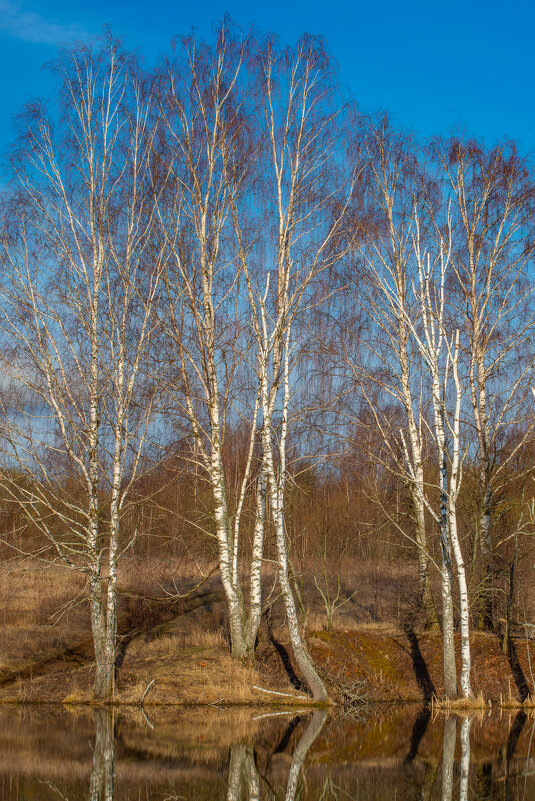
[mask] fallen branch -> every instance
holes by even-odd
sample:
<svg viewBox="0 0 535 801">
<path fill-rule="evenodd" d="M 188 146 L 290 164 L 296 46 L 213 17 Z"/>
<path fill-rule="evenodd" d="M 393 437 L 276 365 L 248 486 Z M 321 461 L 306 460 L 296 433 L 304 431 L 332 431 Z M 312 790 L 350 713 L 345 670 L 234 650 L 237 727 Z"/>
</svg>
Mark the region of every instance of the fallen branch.
<svg viewBox="0 0 535 801">
<path fill-rule="evenodd" d="M 141 698 L 140 705 L 140 706 L 143 710 L 143 704 L 146 696 L 152 686 L 155 682 L 156 680 L 154 679 L 149 682 Z"/>
<path fill-rule="evenodd" d="M 294 698 L 300 700 L 308 700 L 307 696 L 299 696 L 292 694 L 276 691 L 271 690 L 259 687 L 260 686 L 253 685 L 252 688 L 265 693 L 274 695 L 287 697 Z"/>
</svg>

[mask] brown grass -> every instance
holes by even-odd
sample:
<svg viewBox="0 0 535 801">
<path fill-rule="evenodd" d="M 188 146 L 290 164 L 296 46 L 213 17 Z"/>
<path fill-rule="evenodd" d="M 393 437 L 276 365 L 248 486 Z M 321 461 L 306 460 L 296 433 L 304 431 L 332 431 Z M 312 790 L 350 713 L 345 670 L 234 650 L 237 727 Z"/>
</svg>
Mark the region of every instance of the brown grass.
<svg viewBox="0 0 535 801">
<path fill-rule="evenodd" d="M 487 709 L 490 703 L 485 700 L 481 691 L 478 695 L 470 698 L 463 697 L 455 699 L 451 699 L 444 697 L 440 698 L 433 696 L 431 703 L 432 710 L 451 712 L 468 712 Z"/>
</svg>

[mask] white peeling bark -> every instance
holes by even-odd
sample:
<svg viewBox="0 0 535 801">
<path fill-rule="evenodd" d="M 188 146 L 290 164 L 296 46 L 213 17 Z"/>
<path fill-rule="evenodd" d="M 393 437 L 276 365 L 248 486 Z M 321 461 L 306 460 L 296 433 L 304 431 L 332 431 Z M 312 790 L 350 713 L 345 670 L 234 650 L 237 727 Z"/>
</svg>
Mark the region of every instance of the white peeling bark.
<svg viewBox="0 0 535 801">
<path fill-rule="evenodd" d="M 284 340 L 275 356 L 274 377 L 272 384 L 268 386 L 268 372 L 266 362 L 260 364 L 262 406 L 264 418 L 262 436 L 264 465 L 268 484 L 271 516 L 276 537 L 279 582 L 284 603 L 292 648 L 297 664 L 315 700 L 325 701 L 329 698 L 325 686 L 316 669 L 303 641 L 300 630 L 296 604 L 290 581 L 284 515 L 284 502 L 286 475 L 286 454 L 290 392 L 289 382 L 290 336 L 291 330 L 289 325 L 285 332 Z M 282 419 L 278 445 L 279 465 L 275 467 L 273 436 L 271 427 L 275 402 L 279 389 L 278 379 L 281 355 L 283 367 L 282 394 Z M 267 317 L 263 305 L 260 310 L 264 335 L 264 345 L 262 352 L 267 355 L 270 351 L 267 333 Z"/>
<path fill-rule="evenodd" d="M 452 524 L 456 536 L 455 504 L 460 483 L 459 462 L 459 425 L 461 390 L 456 369 L 458 354 L 458 334 L 453 356 L 447 338 L 444 315 L 446 270 L 450 259 L 450 250 L 443 241 L 437 260 L 439 267 L 438 278 L 434 282 L 430 256 L 422 256 L 419 239 L 420 233 L 418 219 L 416 223 L 418 234 L 414 241 L 414 250 L 418 265 L 419 279 L 419 299 L 420 313 L 423 329 L 423 338 L 414 332 L 431 378 L 431 385 L 434 437 L 436 446 L 439 476 L 440 510 L 438 516 L 429 503 L 426 504 L 439 526 L 442 556 L 443 649 L 445 693 L 449 699 L 457 696 L 453 622 L 451 538 Z M 448 477 L 448 451 L 446 441 L 447 412 L 446 403 L 448 381 L 452 359 L 455 363 L 455 372 L 457 395 L 455 418 L 457 437 L 457 449 L 451 472 Z M 461 548 L 457 547 L 456 556 L 462 561 Z"/>
<path fill-rule="evenodd" d="M 450 480 L 448 491 L 448 516 L 449 532 L 456 563 L 460 600 L 460 618 L 462 666 L 460 679 L 462 692 L 465 698 L 471 698 L 472 694 L 470 677 L 471 665 L 469 626 L 469 600 L 464 561 L 458 535 L 456 506 L 460 483 L 460 422 L 462 391 L 458 373 L 459 343 L 459 331 L 457 331 L 452 358 L 452 367 L 456 396 L 453 425 L 451 431 L 453 441 Z"/>
</svg>

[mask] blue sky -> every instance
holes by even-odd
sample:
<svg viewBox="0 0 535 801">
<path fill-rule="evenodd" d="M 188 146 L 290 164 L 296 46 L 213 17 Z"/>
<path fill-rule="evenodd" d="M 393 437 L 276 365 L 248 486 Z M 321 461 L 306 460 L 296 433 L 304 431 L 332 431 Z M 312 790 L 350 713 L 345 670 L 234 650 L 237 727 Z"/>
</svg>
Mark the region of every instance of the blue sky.
<svg viewBox="0 0 535 801">
<path fill-rule="evenodd" d="M 211 24 L 226 12 L 242 26 L 255 25 L 259 30 L 277 32 L 284 43 L 293 43 L 303 32 L 323 34 L 338 64 L 342 81 L 365 111 L 387 109 L 400 126 L 414 130 L 424 137 L 460 128 L 490 144 L 505 136 L 518 140 L 522 152 L 535 154 L 534 55 L 535 7 L 531 2 L 459 1 L 362 2 L 269 0 L 261 5 L 242 1 L 185 3 L 165 0 L 84 0 L 0 0 L 0 57 L 3 80 L 0 86 L 0 151 L 13 137 L 13 116 L 26 100 L 50 92 L 49 80 L 41 65 L 55 56 L 57 43 L 97 37 L 105 24 L 110 24 L 114 33 L 122 38 L 127 47 L 140 48 L 149 64 L 167 49 L 171 37 L 196 29 L 201 36 L 210 36 Z"/>
</svg>

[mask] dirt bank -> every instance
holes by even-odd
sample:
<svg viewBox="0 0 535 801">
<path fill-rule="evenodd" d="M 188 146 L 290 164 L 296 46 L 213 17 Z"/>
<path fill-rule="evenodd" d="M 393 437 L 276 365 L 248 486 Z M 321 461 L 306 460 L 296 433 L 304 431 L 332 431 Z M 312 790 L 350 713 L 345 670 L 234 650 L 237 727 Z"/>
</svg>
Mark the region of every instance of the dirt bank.
<svg viewBox="0 0 535 801">
<path fill-rule="evenodd" d="M 118 670 L 116 702 L 138 705 L 146 690 L 144 704 L 249 704 L 282 703 L 306 704 L 306 695 L 292 664 L 289 645 L 282 629 L 263 634 L 257 650 L 257 663 L 255 667 L 234 663 L 228 655 L 228 645 L 221 631 L 203 628 L 202 615 L 197 618 L 181 616 L 174 621 L 130 637 Z M 310 650 L 330 688 L 333 699 L 340 701 L 344 693 L 362 694 L 370 701 L 423 701 L 443 694 L 441 641 L 439 633 L 422 633 L 385 626 L 363 626 L 354 630 L 314 631 L 307 632 Z M 85 702 L 90 700 L 93 669 L 90 651 L 85 646 L 77 648 L 55 649 L 0 676 L 0 702 Z M 530 666 L 535 657 L 534 644 L 518 638 L 509 657 L 503 655 L 497 636 L 474 632 L 472 642 L 474 692 L 495 703 L 517 704 L 533 691 L 533 678 Z"/>
</svg>

